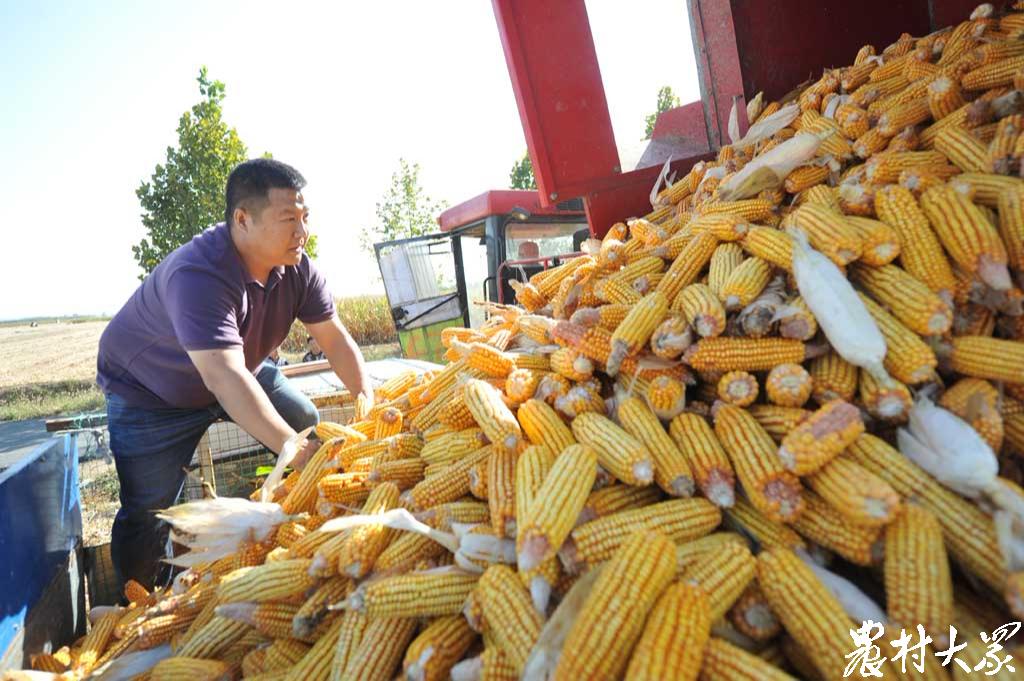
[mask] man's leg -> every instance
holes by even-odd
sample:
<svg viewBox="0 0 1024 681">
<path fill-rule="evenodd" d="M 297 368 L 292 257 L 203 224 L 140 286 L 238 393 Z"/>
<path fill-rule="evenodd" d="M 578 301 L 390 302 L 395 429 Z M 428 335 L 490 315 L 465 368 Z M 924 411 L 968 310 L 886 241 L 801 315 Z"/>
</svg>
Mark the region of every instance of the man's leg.
<svg viewBox="0 0 1024 681">
<path fill-rule="evenodd" d="M 319 412 L 310 399 L 292 385 L 282 373 L 278 367 L 268 362 L 264 362 L 255 376 L 278 413 L 296 432 L 300 431 L 310 426 L 315 426 L 319 421 Z"/>
<path fill-rule="evenodd" d="M 189 464 L 200 439 L 214 418 L 210 411 L 205 409 L 146 409 L 127 406 L 117 395 L 107 395 L 107 402 L 110 448 L 113 453 L 120 482 L 120 507 L 113 525 L 111 547 L 112 558 L 120 586 L 128 579 L 134 579 L 148 588 L 152 587 L 158 573 L 167 537 L 167 526 L 155 517 L 154 511 L 171 506 L 181 489 L 185 478 L 184 468 Z"/>
</svg>

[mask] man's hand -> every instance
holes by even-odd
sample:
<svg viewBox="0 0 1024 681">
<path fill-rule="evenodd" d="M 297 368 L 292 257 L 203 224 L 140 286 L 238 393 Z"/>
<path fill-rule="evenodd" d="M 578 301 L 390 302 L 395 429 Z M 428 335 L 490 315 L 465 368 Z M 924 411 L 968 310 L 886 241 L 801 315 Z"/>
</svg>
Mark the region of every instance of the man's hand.
<svg viewBox="0 0 1024 681">
<path fill-rule="evenodd" d="M 299 471 L 303 470 L 309 460 L 316 452 L 322 444 L 317 438 L 311 438 L 306 440 L 305 444 L 299 451 L 293 459 L 290 465 L 294 470 Z"/>
</svg>

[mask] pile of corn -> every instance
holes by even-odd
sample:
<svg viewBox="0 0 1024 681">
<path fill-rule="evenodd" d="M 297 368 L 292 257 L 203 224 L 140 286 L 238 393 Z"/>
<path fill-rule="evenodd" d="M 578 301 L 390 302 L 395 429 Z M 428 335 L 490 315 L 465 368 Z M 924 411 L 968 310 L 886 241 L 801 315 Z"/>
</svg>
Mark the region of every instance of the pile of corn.
<svg viewBox="0 0 1024 681">
<path fill-rule="evenodd" d="M 866 619 L 885 624 L 879 652 L 889 658 L 901 628 L 933 636 L 921 671 L 889 662 L 881 671 L 903 679 L 961 678 L 965 668 L 935 659 L 955 625 L 961 658 L 973 667 L 987 652 L 980 634 L 1024 615 L 1024 557 L 1016 457 L 1024 455 L 1024 180 L 1024 11 L 999 15 L 984 5 L 960 25 L 919 39 L 905 35 L 879 53 L 865 45 L 851 66 L 830 70 L 784 102 L 749 103 L 750 132 L 661 192 L 651 215 L 614 226 L 592 251 L 516 286 L 519 307 L 496 307 L 482 329 L 445 329 L 449 365 L 432 375 L 403 374 L 383 385 L 351 426 L 322 423 L 316 432 L 324 443 L 303 470 L 287 477 L 274 496 L 287 518 L 225 556 L 179 574 L 173 589 L 150 593 L 131 583 L 129 608 L 95 612 L 91 632 L 69 650 L 35 658 L 35 668 L 80 678 L 127 653 L 171 647 L 145 675 L 152 679 L 254 678 L 263 680 L 422 679 L 841 679 L 855 647 L 850 631 Z M 348 515 L 357 521 L 340 529 L 324 523 Z"/>
</svg>

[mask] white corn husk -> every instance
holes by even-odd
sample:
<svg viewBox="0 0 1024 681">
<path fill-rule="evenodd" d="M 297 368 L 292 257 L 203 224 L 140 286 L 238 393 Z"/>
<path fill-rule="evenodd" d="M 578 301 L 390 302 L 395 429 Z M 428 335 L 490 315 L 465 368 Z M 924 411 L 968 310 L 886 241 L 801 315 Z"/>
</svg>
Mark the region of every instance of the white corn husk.
<svg viewBox="0 0 1024 681">
<path fill-rule="evenodd" d="M 856 622 L 872 621 L 886 623 L 888 619 L 885 611 L 857 586 L 848 580 L 828 570 L 817 563 L 811 556 L 801 549 L 797 549 L 797 554 L 811 570 L 814 574 L 838 601 L 846 612 Z"/>
<path fill-rule="evenodd" d="M 752 124 L 754 122 L 764 109 L 764 95 L 763 91 L 759 91 L 746 105 L 748 122 Z"/>
<path fill-rule="evenodd" d="M 835 264 L 808 244 L 806 235 L 800 230 L 791 228 L 790 233 L 793 237 L 793 272 L 801 295 L 827 337 L 829 343 L 844 360 L 866 370 L 880 382 L 885 384 L 891 381 L 883 366 L 887 348 L 885 340 L 872 317 L 848 280 Z"/>
<path fill-rule="evenodd" d="M 357 515 L 334 518 L 325 522 L 319 529 L 323 531 L 340 531 L 366 525 L 381 525 L 388 528 L 403 531 L 411 531 L 425 536 L 440 544 L 454 554 L 459 548 L 459 540 L 458 535 L 437 530 L 416 519 L 409 511 L 403 508 L 397 508 L 378 514 Z M 462 524 L 454 523 L 452 527 L 457 526 Z"/>
<path fill-rule="evenodd" d="M 741 200 L 755 195 L 764 190 L 774 189 L 781 186 L 787 176 L 796 168 L 806 163 L 815 156 L 825 135 L 803 132 L 799 132 L 795 136 L 753 159 L 740 170 L 720 185 L 718 189 L 719 197 L 724 201 Z"/>
<path fill-rule="evenodd" d="M 968 424 L 951 412 L 935 405 L 928 397 L 920 396 L 910 411 L 907 427 L 898 430 L 898 443 L 900 451 L 944 485 L 966 497 L 977 499 L 994 486 L 998 470 L 998 460 L 985 440 Z"/>
<path fill-rule="evenodd" d="M 166 643 L 154 648 L 125 654 L 112 660 L 93 672 L 89 677 L 92 681 L 127 681 L 147 672 L 162 660 L 172 655 L 170 644 Z"/>
<path fill-rule="evenodd" d="M 800 109 L 797 103 L 791 103 L 772 114 L 752 125 L 743 138 L 732 145 L 735 149 L 742 149 L 755 144 L 774 135 L 780 130 L 790 125 L 800 114 Z"/>
<path fill-rule="evenodd" d="M 559 660 L 564 643 L 586 600 L 603 569 L 603 565 L 599 565 L 579 577 L 559 604 L 540 632 L 538 639 L 525 663 L 521 681 L 543 681 L 552 677 Z"/>
<path fill-rule="evenodd" d="M 738 117 L 738 106 L 739 98 L 734 98 L 732 104 L 729 116 L 727 130 L 731 143 L 735 144 L 737 142 L 741 139 Z"/>
<path fill-rule="evenodd" d="M 513 540 L 488 534 L 474 534 L 466 533 L 461 536 L 459 548 L 457 553 L 461 553 L 469 559 L 485 561 L 491 563 L 516 564 L 515 540 Z"/>
<path fill-rule="evenodd" d="M 450 673 L 450 677 L 451 681 L 478 681 L 482 677 L 483 667 L 483 663 L 482 656 L 478 656 L 460 661 L 451 668 Z"/>
<path fill-rule="evenodd" d="M 276 526 L 288 520 L 290 516 L 278 504 L 257 502 L 236 498 L 215 498 L 186 503 L 158 512 L 157 517 L 171 524 L 171 539 L 175 542 L 187 546 L 190 552 L 180 556 L 164 559 L 167 563 L 182 567 L 191 567 L 199 563 L 213 561 L 233 553 L 246 542 L 259 542 L 268 538 Z"/>
</svg>

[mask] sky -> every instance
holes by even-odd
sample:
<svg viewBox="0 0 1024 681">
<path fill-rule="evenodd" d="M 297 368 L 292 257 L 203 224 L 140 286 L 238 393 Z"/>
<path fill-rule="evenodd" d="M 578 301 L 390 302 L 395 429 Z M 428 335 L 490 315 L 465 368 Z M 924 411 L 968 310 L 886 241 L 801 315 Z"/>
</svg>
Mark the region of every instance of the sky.
<svg viewBox="0 0 1024 681">
<path fill-rule="evenodd" d="M 145 236 L 135 190 L 176 143 L 178 118 L 200 99 L 196 77 L 202 64 L 227 87 L 222 113 L 255 157 L 266 151 L 298 168 L 309 182 L 305 195 L 311 210 L 311 230 L 319 236 L 319 264 L 336 296 L 383 291 L 374 257 L 358 249 L 359 229 L 374 222 L 374 211 L 402 157 L 421 166 L 420 182 L 428 196 L 454 205 L 484 191 L 507 187 L 509 169 L 527 148 L 490 2 L 475 0 L 286 3 L 178 0 L 171 2 L 0 0 L 0 161 L 0 193 L 6 284 L 0 298 L 0 320 L 31 316 L 115 313 L 138 285 L 138 269 L 130 248 Z M 624 161 L 640 157 L 645 115 L 654 110 L 658 88 L 669 84 L 685 103 L 700 98 L 685 3 L 680 0 L 586 1 L 617 143 Z"/>
</svg>

